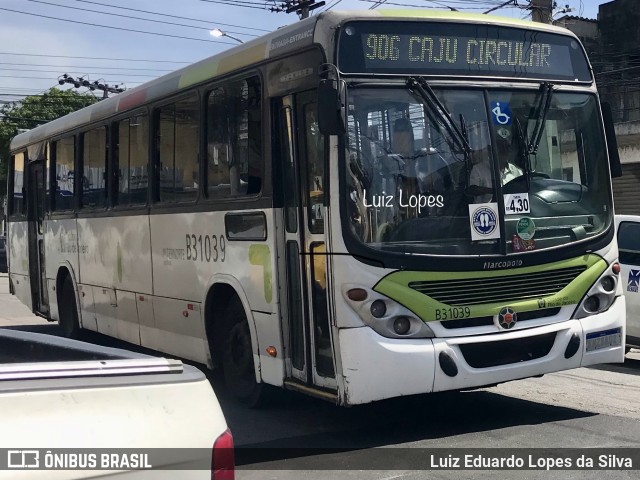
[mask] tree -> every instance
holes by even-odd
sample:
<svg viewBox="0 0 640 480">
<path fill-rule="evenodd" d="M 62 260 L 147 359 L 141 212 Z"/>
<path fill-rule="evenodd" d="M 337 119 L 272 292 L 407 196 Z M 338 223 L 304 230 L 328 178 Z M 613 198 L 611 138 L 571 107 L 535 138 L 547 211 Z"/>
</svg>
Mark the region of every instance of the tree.
<svg viewBox="0 0 640 480">
<path fill-rule="evenodd" d="M 97 99 L 92 95 L 79 93 L 73 90 L 61 90 L 55 87 L 40 95 L 27 96 L 22 100 L 6 104 L 0 108 L 0 198 L 6 194 L 8 166 L 10 157 L 9 145 L 11 141 L 18 133 L 19 129 L 30 129 L 95 103 Z"/>
</svg>

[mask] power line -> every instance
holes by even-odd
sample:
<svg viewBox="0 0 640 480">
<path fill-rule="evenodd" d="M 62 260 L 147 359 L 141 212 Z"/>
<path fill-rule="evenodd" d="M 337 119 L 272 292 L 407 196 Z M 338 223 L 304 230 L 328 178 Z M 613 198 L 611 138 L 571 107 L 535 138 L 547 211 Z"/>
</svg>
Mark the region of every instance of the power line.
<svg viewBox="0 0 640 480">
<path fill-rule="evenodd" d="M 230 45 L 237 45 L 234 43 L 221 41 L 200 39 L 197 38 L 153 32 L 104 25 L 67 19 L 31 13 L 0 7 L 0 10 L 15 13 L 39 17 L 72 23 L 117 30 L 138 33 L 174 38 L 191 40 L 209 43 L 216 43 Z"/>
<path fill-rule="evenodd" d="M 175 70 L 170 69 L 156 69 L 144 68 L 122 67 L 115 67 L 93 66 L 69 65 L 45 64 L 15 63 L 9 62 L 0 62 L 0 65 L 26 66 L 41 67 L 55 67 L 60 69 L 73 68 L 92 68 L 108 70 L 112 70 L 116 69 L 119 70 L 124 69 L 132 71 L 148 71 L 171 72 Z M 31 70 L 34 71 L 40 71 L 38 70 Z M 20 69 L 18 70 L 27 71 Z"/>
<path fill-rule="evenodd" d="M 0 78 L 13 78 L 18 79 L 41 80 L 53 80 L 57 81 L 57 77 L 40 77 L 22 76 L 4 75 L 0 75 Z M 118 84 L 120 83 L 139 84 L 143 82 L 134 82 L 121 80 L 115 81 L 117 80 L 109 80 L 109 83 L 114 83 Z"/>
<path fill-rule="evenodd" d="M 91 4 L 130 11 L 133 11 L 141 13 L 145 13 L 160 16 L 171 18 L 201 22 L 209 23 L 214 23 L 207 20 L 198 19 L 162 13 L 155 12 L 151 11 L 143 10 L 120 6 L 112 5 L 93 1 L 85 0 L 74 0 L 77 2 Z M 243 28 L 251 30 L 266 32 L 271 32 L 271 30 L 264 29 L 224 23 L 215 21 L 215 24 L 222 26 L 229 26 L 237 28 Z"/>
<path fill-rule="evenodd" d="M 195 62 L 181 61 L 160 60 L 138 59 L 117 58 L 109 57 L 98 57 L 76 56 L 59 55 L 39 54 L 18 53 L 12 52 L 0 52 L 0 55 L 7 55 L 29 57 L 38 57 L 61 58 L 84 59 L 97 60 L 120 61 L 140 62 L 163 63 L 190 64 Z"/>
<path fill-rule="evenodd" d="M 238 7 L 257 9 L 263 10 L 267 10 L 266 4 L 262 7 L 257 5 L 256 3 L 248 2 L 243 2 L 236 0 L 198 0 L 200 1 L 210 3 L 226 5 Z"/>
<path fill-rule="evenodd" d="M 50 73 L 59 74 L 60 70 L 48 70 L 26 69 L 12 69 L 0 68 L 0 71 L 30 72 L 41 73 L 45 74 Z M 138 77 L 157 78 L 163 74 L 154 75 L 142 74 L 132 74 L 124 72 L 109 72 L 110 74 L 131 77 L 135 76 Z M 64 69 L 66 70 L 78 73 L 78 72 L 83 75 L 103 75 L 105 72 L 88 72 L 84 70 L 72 70 Z"/>
<path fill-rule="evenodd" d="M 125 18 L 140 20 L 154 23 L 158 23 L 191 28 L 209 31 L 211 28 L 183 24 L 153 19 L 149 19 L 116 13 L 106 12 L 78 7 L 74 6 L 62 5 L 41 0 L 24 0 L 26 1 L 69 9 L 89 12 Z M 230 33 L 234 33 L 247 36 L 257 37 L 258 35 L 241 32 L 230 31 Z"/>
</svg>

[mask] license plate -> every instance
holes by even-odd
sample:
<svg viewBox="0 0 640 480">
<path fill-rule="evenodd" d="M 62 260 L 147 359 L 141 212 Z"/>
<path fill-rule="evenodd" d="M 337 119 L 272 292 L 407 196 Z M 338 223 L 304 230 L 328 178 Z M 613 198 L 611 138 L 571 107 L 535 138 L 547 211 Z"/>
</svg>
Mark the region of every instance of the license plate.
<svg viewBox="0 0 640 480">
<path fill-rule="evenodd" d="M 621 346 L 622 343 L 621 328 L 620 328 L 597 332 L 587 334 L 586 345 L 586 351 L 591 351 L 613 347 Z"/>
</svg>

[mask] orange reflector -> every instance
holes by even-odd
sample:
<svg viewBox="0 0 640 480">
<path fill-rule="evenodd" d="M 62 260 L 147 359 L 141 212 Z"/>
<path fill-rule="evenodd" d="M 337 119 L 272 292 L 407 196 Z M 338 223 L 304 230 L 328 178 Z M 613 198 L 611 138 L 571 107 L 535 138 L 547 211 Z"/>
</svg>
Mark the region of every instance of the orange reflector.
<svg viewBox="0 0 640 480">
<path fill-rule="evenodd" d="M 272 357 L 277 357 L 277 350 L 274 346 L 270 346 L 266 348 L 266 353 Z"/>
<path fill-rule="evenodd" d="M 612 269 L 613 273 L 618 274 L 619 274 L 621 269 L 620 264 L 616 262 L 612 265 Z"/>
<path fill-rule="evenodd" d="M 192 304 L 187 304 L 187 308 L 188 310 L 192 310 L 194 309 L 194 305 Z"/>
<path fill-rule="evenodd" d="M 140 295 L 139 297 L 139 301 L 142 301 L 140 302 L 144 301 L 144 296 Z"/>
<path fill-rule="evenodd" d="M 359 288 L 355 288 L 348 291 L 347 294 L 348 298 L 354 301 L 362 301 L 366 300 L 367 296 L 367 291 L 363 289 Z"/>
</svg>

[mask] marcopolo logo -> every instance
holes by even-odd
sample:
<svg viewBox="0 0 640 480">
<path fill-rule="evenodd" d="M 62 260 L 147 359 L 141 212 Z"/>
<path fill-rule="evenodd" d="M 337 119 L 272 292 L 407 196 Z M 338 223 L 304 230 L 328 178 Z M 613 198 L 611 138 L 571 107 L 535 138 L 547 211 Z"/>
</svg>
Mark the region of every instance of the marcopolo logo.
<svg viewBox="0 0 640 480">
<path fill-rule="evenodd" d="M 477 233 L 484 236 L 489 236 L 496 230 L 497 224 L 497 217 L 494 211 L 487 207 L 480 207 L 473 212 L 472 219 L 472 225 Z"/>
<path fill-rule="evenodd" d="M 502 328 L 507 330 L 513 328 L 517 321 L 517 315 L 515 311 L 510 307 L 505 307 L 500 310 L 498 316 L 498 320 L 499 324 Z"/>
</svg>

